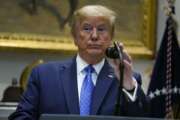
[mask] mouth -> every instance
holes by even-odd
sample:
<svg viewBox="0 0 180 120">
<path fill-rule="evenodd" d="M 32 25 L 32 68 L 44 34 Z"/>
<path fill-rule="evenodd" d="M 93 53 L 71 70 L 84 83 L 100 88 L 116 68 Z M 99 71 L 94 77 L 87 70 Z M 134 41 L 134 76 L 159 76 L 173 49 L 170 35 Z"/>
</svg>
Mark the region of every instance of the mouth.
<svg viewBox="0 0 180 120">
<path fill-rule="evenodd" d="M 88 46 L 90 49 L 100 49 L 101 47 L 101 45 L 96 44 L 92 44 Z"/>
</svg>

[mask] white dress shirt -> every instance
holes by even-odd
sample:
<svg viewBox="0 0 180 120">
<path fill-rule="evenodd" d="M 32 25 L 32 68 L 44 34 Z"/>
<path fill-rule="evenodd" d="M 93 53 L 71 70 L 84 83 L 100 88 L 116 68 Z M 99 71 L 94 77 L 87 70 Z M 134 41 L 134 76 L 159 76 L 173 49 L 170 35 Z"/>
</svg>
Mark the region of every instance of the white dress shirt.
<svg viewBox="0 0 180 120">
<path fill-rule="evenodd" d="M 77 70 L 77 78 L 78 92 L 78 96 L 80 101 L 81 86 L 82 88 L 83 81 L 85 77 L 86 73 L 85 74 L 84 68 L 88 66 L 89 64 L 84 61 L 79 55 L 79 53 L 76 58 Z M 94 70 L 95 68 L 95 72 L 92 73 L 92 80 L 95 87 L 97 81 L 97 77 L 99 74 L 104 64 L 105 60 L 104 58 L 103 60 L 98 63 L 94 65 L 93 66 Z M 133 78 L 136 84 L 135 85 L 135 89 L 133 95 L 128 92 L 127 90 L 123 89 L 123 90 L 129 98 L 130 99 L 132 100 L 130 101 L 135 101 L 136 97 L 137 87 L 137 83 L 135 79 L 136 78 Z"/>
</svg>

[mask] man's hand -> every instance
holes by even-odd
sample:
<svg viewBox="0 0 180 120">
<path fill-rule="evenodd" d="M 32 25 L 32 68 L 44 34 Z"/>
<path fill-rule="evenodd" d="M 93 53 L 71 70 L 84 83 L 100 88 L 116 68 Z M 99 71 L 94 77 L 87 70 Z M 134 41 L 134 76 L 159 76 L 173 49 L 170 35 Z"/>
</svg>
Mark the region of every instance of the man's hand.
<svg viewBox="0 0 180 120">
<path fill-rule="evenodd" d="M 122 43 L 118 43 L 119 47 L 122 49 L 123 53 L 123 57 L 124 71 L 123 85 L 123 89 L 124 88 L 127 90 L 132 90 L 135 86 L 135 81 L 133 79 L 132 63 L 132 59 L 131 58 L 127 52 L 127 51 L 122 48 L 124 48 Z M 110 63 L 114 69 L 115 74 L 118 79 L 119 81 L 120 79 L 120 71 L 119 67 L 120 61 L 119 59 L 112 59 L 111 58 Z"/>
</svg>

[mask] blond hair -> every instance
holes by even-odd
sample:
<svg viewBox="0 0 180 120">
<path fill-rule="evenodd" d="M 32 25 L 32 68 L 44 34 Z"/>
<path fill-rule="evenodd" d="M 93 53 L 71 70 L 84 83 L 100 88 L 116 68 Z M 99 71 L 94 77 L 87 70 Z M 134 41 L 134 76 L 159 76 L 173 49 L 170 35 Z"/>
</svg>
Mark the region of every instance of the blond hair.
<svg viewBox="0 0 180 120">
<path fill-rule="evenodd" d="M 103 17 L 108 20 L 111 26 L 112 30 L 111 29 L 112 35 L 112 37 L 114 33 L 114 29 L 116 16 L 115 12 L 111 10 L 104 6 L 100 5 L 88 5 L 86 6 L 85 6 L 74 12 L 72 23 L 72 34 L 75 34 L 76 24 L 77 22 L 82 20 L 82 18 L 88 17 L 92 17 L 90 16 L 94 17 L 99 16 Z"/>
</svg>

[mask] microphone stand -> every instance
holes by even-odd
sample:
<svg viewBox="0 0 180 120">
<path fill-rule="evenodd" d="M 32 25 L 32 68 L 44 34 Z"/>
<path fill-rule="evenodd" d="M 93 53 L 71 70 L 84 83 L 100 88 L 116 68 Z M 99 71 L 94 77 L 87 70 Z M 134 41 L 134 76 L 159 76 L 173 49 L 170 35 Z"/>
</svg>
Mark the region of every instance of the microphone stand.
<svg viewBox="0 0 180 120">
<path fill-rule="evenodd" d="M 119 73 L 120 77 L 118 89 L 117 96 L 117 98 L 115 106 L 114 115 L 116 116 L 120 116 L 122 111 L 121 112 L 120 108 L 122 105 L 122 99 L 123 93 L 122 95 L 123 90 L 122 92 L 123 86 L 124 72 L 124 67 L 123 58 L 123 54 L 122 50 L 118 44 L 119 43 L 114 43 L 116 49 L 117 49 L 119 55 L 120 65 L 119 63 L 119 68 L 120 72 Z"/>
</svg>

